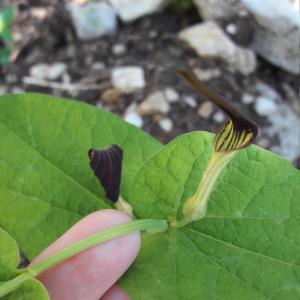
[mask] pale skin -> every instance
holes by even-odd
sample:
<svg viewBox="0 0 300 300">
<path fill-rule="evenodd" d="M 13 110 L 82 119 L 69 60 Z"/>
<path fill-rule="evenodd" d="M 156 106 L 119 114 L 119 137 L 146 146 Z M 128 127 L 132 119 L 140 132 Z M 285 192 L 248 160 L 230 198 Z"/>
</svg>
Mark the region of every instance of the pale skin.
<svg viewBox="0 0 300 300">
<path fill-rule="evenodd" d="M 130 298 L 123 290 L 115 285 L 118 280 L 134 261 L 139 251 L 141 242 L 140 233 L 133 233 L 115 239 L 87 250 L 63 262 L 39 275 L 37 279 L 41 281 L 45 286 L 52 300 L 77 300 L 81 299 L 90 300 L 130 300 Z M 127 223 L 131 220 L 127 215 L 116 210 L 108 209 L 93 213 L 80 221 L 40 254 L 32 263 L 33 264 L 65 247 L 90 235 L 120 224 Z"/>
</svg>

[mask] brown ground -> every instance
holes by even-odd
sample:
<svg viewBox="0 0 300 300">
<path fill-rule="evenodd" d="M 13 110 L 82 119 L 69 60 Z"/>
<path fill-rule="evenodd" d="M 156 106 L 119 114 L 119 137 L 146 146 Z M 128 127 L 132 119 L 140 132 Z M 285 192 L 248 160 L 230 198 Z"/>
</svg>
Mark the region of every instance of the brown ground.
<svg viewBox="0 0 300 300">
<path fill-rule="evenodd" d="M 266 121 L 255 113 L 252 107 L 244 105 L 240 100 L 242 94 L 246 91 L 251 92 L 258 78 L 274 87 L 285 99 L 289 99 L 282 83 L 290 85 L 297 95 L 300 78 L 278 69 L 260 58 L 257 70 L 253 75 L 247 77 L 228 71 L 218 60 L 202 60 L 194 53 L 179 42 L 177 38 L 177 32 L 181 29 L 200 20 L 196 10 L 181 14 L 171 9 L 167 9 L 162 12 L 136 21 L 130 24 L 120 24 L 116 33 L 93 41 L 83 43 L 77 39 L 68 15 L 64 8 L 64 1 L 40 1 L 10 0 L 10 4 L 18 6 L 19 13 L 14 28 L 16 40 L 12 63 L 1 70 L 0 77 L 0 86 L 6 86 L 7 92 L 29 91 L 36 91 L 56 95 L 75 98 L 82 101 L 94 104 L 99 102 L 104 89 L 75 92 L 71 93 L 63 91 L 23 84 L 23 77 L 27 75 L 31 66 L 41 62 L 51 63 L 58 62 L 65 62 L 68 66 L 68 71 L 72 82 L 84 82 L 88 81 L 109 83 L 110 70 L 115 66 L 128 65 L 139 65 L 143 67 L 146 73 L 147 87 L 142 91 L 129 96 L 121 96 L 116 104 L 106 108 L 118 114 L 122 115 L 129 104 L 133 101 L 140 102 L 151 92 L 170 86 L 175 88 L 180 94 L 197 96 L 197 100 L 200 105 L 202 99 L 175 75 L 174 68 L 181 67 L 192 68 L 198 66 L 203 68 L 214 67 L 220 68 L 222 73 L 221 78 L 210 80 L 209 85 L 230 100 L 236 103 L 237 107 L 260 126 L 264 126 Z M 144 129 L 149 132 L 163 142 L 167 142 L 182 133 L 194 130 L 200 130 L 216 131 L 220 124 L 216 124 L 212 119 L 206 120 L 200 118 L 197 114 L 195 109 L 188 106 L 182 101 L 173 104 L 168 117 L 172 119 L 175 125 L 173 130 L 169 133 L 164 132 L 151 117 L 146 119 Z M 249 29 L 249 20 L 245 18 L 232 20 L 238 27 L 238 34 L 232 38 L 239 44 L 246 46 L 251 42 L 252 33 Z M 118 43 L 126 45 L 126 53 L 121 56 L 112 55 L 112 46 Z M 97 72 L 91 72 L 92 66 L 96 62 L 105 63 L 105 69 Z M 40 19 L 38 9 L 46 9 L 47 15 L 45 19 Z M 269 143 L 277 143 L 275 138 Z M 226 26 L 225 20 L 222 25 Z"/>
</svg>

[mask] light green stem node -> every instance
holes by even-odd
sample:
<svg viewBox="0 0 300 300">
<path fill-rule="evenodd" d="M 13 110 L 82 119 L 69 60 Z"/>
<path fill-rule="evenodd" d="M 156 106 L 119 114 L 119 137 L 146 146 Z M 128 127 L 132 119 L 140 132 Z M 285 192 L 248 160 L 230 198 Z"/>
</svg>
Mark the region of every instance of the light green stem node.
<svg viewBox="0 0 300 300">
<path fill-rule="evenodd" d="M 186 201 L 183 208 L 183 212 L 185 219 L 184 223 L 186 224 L 199 219 L 205 217 L 207 208 L 207 204 L 212 190 L 219 176 L 222 171 L 237 152 L 236 150 L 231 152 L 214 152 L 202 177 L 200 183 L 196 192 L 193 196 Z"/>
<path fill-rule="evenodd" d="M 149 233 L 162 232 L 168 229 L 167 221 L 163 220 L 157 220 L 145 219 L 143 220 L 138 220 L 128 223 L 119 225 L 97 233 L 90 236 L 67 247 L 46 258 L 40 262 L 29 266 L 26 269 L 20 270 L 21 274 L 10 280 L 4 283 L 0 284 L 0 297 L 4 296 L 18 288 L 22 285 L 24 281 L 37 276 L 52 267 L 77 254 L 92 247 L 113 239 L 137 231 L 145 231 Z"/>
</svg>

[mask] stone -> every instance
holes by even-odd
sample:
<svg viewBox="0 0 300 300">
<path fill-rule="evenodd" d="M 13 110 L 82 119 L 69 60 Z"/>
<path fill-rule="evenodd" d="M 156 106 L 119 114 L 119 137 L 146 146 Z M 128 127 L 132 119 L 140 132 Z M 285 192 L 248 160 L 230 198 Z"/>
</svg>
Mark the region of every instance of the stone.
<svg viewBox="0 0 300 300">
<path fill-rule="evenodd" d="M 231 23 L 226 26 L 226 31 L 228 34 L 235 35 L 237 32 L 237 26 L 235 24 Z"/>
<path fill-rule="evenodd" d="M 106 67 L 105 63 L 101 62 L 94 62 L 91 67 L 92 70 L 95 71 L 101 71 L 105 69 Z"/>
<path fill-rule="evenodd" d="M 37 79 L 47 79 L 48 65 L 44 63 L 38 63 L 40 64 L 36 64 L 30 67 L 29 71 L 29 75 Z"/>
<path fill-rule="evenodd" d="M 111 105 L 116 103 L 119 97 L 119 92 L 115 89 L 109 89 L 105 91 L 104 91 L 102 95 L 101 96 L 101 101 L 102 103 Z"/>
<path fill-rule="evenodd" d="M 143 123 L 144 123 L 142 118 L 137 112 L 133 111 L 132 111 L 125 114 L 124 119 L 127 122 L 139 128 L 143 127 Z"/>
<path fill-rule="evenodd" d="M 30 76 L 36 78 L 36 79 L 51 80 L 56 80 L 60 78 L 66 71 L 67 69 L 67 65 L 63 63 L 59 62 L 49 65 L 44 63 L 40 63 L 32 66 L 31 67 L 29 71 Z"/>
<path fill-rule="evenodd" d="M 113 87 L 121 93 L 124 94 L 128 94 L 133 93 L 139 90 L 144 88 L 146 84 L 145 81 L 144 71 L 143 68 L 136 66 L 125 66 L 123 67 L 119 67 L 115 68 L 112 72 L 112 83 Z"/>
<path fill-rule="evenodd" d="M 220 70 L 216 68 L 204 69 L 197 67 L 199 68 L 194 68 L 193 71 L 200 81 L 205 82 L 207 82 L 211 80 L 217 78 L 221 76 L 221 72 Z"/>
<path fill-rule="evenodd" d="M 67 70 L 67 66 L 66 64 L 61 62 L 58 62 L 53 64 L 48 67 L 47 79 L 52 80 L 56 80 L 62 76 L 66 71 Z"/>
<path fill-rule="evenodd" d="M 224 122 L 226 118 L 224 113 L 223 112 L 219 110 L 219 111 L 216 112 L 213 116 L 213 121 L 217 123 L 222 123 Z"/>
<path fill-rule="evenodd" d="M 119 16 L 123 22 L 129 22 L 137 19 L 145 15 L 147 15 L 156 12 L 166 4 L 167 4 L 168 0 L 150 0 L 152 1 L 146 0 L 109 0 L 110 3 Z"/>
<path fill-rule="evenodd" d="M 112 48 L 112 50 L 113 54 L 117 56 L 121 56 L 125 54 L 127 49 L 126 50 L 126 46 L 123 44 L 115 44 Z"/>
<path fill-rule="evenodd" d="M 179 32 L 179 39 L 186 43 L 197 52 L 197 54 L 201 57 L 220 59 L 228 65 L 232 69 L 240 72 L 245 75 L 248 75 L 254 72 L 256 68 L 256 56 L 252 50 L 243 48 L 236 45 L 222 30 L 217 24 L 211 21 L 208 21 L 203 23 L 197 24 L 187 28 Z"/>
<path fill-rule="evenodd" d="M 197 107 L 197 103 L 196 99 L 192 96 L 184 96 L 183 99 L 186 104 L 192 108 L 196 108 Z"/>
<path fill-rule="evenodd" d="M 211 102 L 207 101 L 206 101 L 202 103 L 197 110 L 197 114 L 201 117 L 205 119 L 209 119 L 209 118 L 213 112 L 214 108 L 213 109 L 213 104 Z"/>
<path fill-rule="evenodd" d="M 255 21 L 255 29 L 253 47 L 257 53 L 271 63 L 293 74 L 300 74 L 300 48 L 299 50 L 300 37 L 299 33 L 300 29 L 299 15 L 290 2 L 286 0 L 240 0 L 251 13 Z"/>
<path fill-rule="evenodd" d="M 67 9 L 69 12 L 78 38 L 84 41 L 98 38 L 106 34 L 111 33 L 115 31 L 117 27 L 117 17 L 115 12 L 110 5 L 105 2 L 95 2 L 91 1 L 84 5 L 79 5 L 70 1 L 67 5 Z"/>
<path fill-rule="evenodd" d="M 167 114 L 170 110 L 170 105 L 166 98 L 165 97 L 163 92 L 159 91 L 157 91 L 147 97 L 138 107 L 138 113 L 142 116 L 148 116 L 153 115 L 158 113 L 163 114 Z"/>
<path fill-rule="evenodd" d="M 171 103 L 177 102 L 178 101 L 180 97 L 177 91 L 171 87 L 167 87 L 166 89 L 165 87 L 164 94 L 166 99 Z"/>
<path fill-rule="evenodd" d="M 279 100 L 281 101 L 276 103 L 276 111 L 267 116 L 268 121 L 269 125 L 264 128 L 261 128 L 261 135 L 264 136 L 277 137 L 275 138 L 279 140 L 279 144 L 270 146 L 270 150 L 284 157 L 292 162 L 296 160 L 299 156 L 300 142 L 300 123 L 298 115 L 287 105 L 285 101 Z"/>
<path fill-rule="evenodd" d="M 275 112 L 276 112 L 276 105 L 273 100 L 263 96 L 258 96 L 260 97 L 257 97 L 254 107 L 258 115 L 263 116 L 267 116 Z"/>
<path fill-rule="evenodd" d="M 173 121 L 170 119 L 168 118 L 164 118 L 159 121 L 159 126 L 166 132 L 171 132 L 173 128 L 174 124 L 173 126 Z"/>
<path fill-rule="evenodd" d="M 252 104 L 254 102 L 255 98 L 253 95 L 246 93 L 242 95 L 242 103 L 248 105 Z"/>
<path fill-rule="evenodd" d="M 204 20 L 210 20 L 224 18 L 229 18 L 234 16 L 237 15 L 241 7 L 240 2 L 239 0 L 193 0 L 193 1 L 195 5 L 198 9 L 199 13 Z"/>
</svg>

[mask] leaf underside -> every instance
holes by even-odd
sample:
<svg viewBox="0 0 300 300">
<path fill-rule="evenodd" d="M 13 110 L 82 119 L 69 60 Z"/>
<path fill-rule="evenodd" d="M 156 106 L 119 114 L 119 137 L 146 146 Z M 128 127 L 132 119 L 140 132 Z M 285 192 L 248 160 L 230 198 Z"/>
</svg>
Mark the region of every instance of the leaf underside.
<svg viewBox="0 0 300 300">
<path fill-rule="evenodd" d="M 7 229 L 17 240 L 30 258 L 34 257 L 37 253 L 84 215 L 107 206 L 103 191 L 90 169 L 86 151 L 90 148 L 102 148 L 115 143 L 124 149 L 124 159 L 121 192 L 134 208 L 135 215 L 139 218 L 160 218 L 172 221 L 182 219 L 183 202 L 194 194 L 212 153 L 213 134 L 197 132 L 181 136 L 163 148 L 151 138 L 113 116 L 91 107 L 70 101 L 54 100 L 50 97 L 38 95 L 21 95 L 0 97 L 0 137 L 1 141 L 0 154 L 0 225 Z M 269 152 L 252 145 L 237 154 L 222 173 L 212 193 L 205 218 L 181 228 L 171 228 L 165 233 L 144 235 L 142 249 L 135 263 L 121 280 L 120 284 L 134 300 L 255 299 L 300 299 L 300 172 L 292 167 L 290 163 Z"/>
</svg>

